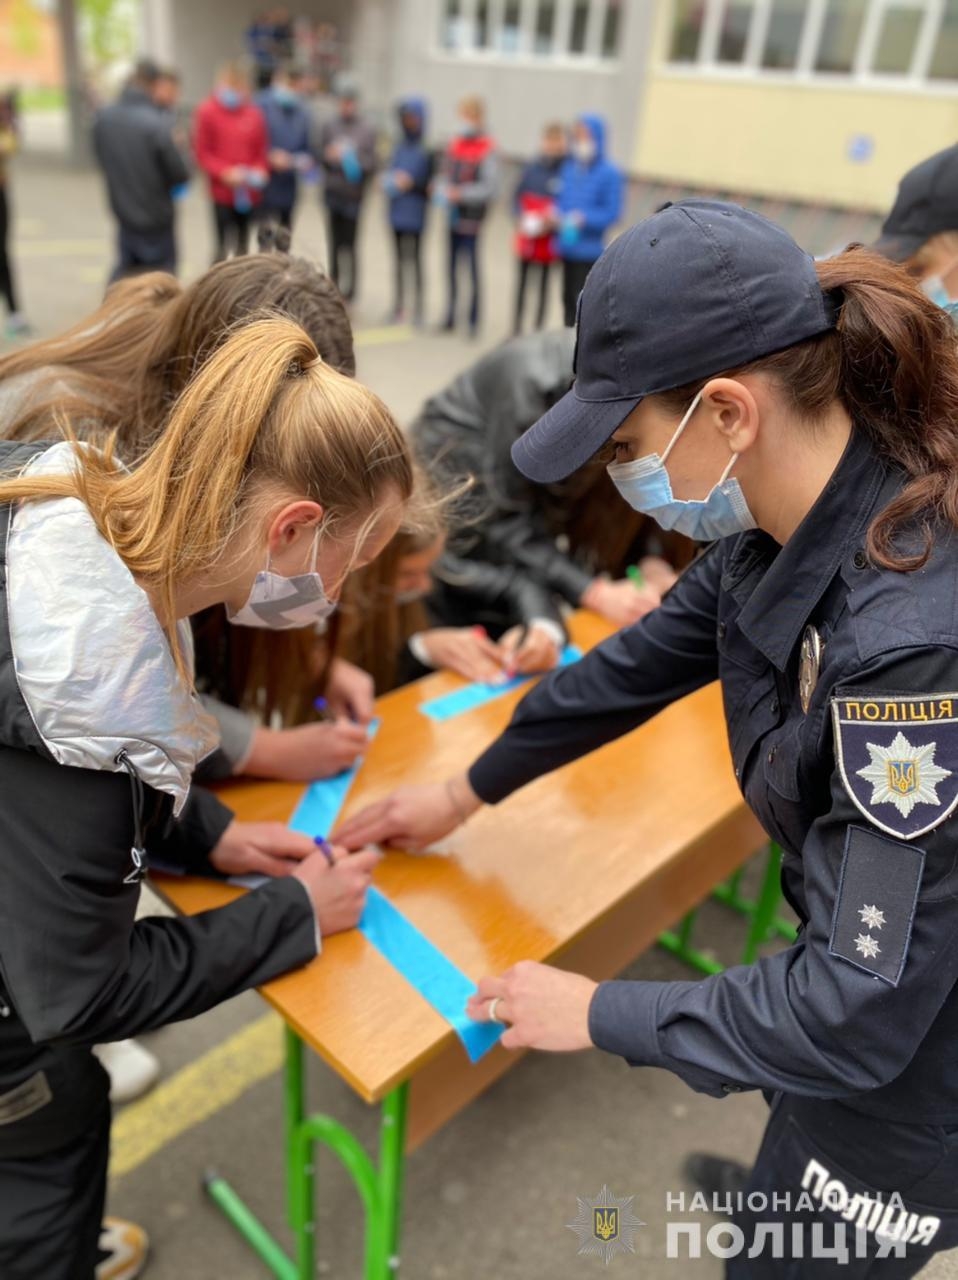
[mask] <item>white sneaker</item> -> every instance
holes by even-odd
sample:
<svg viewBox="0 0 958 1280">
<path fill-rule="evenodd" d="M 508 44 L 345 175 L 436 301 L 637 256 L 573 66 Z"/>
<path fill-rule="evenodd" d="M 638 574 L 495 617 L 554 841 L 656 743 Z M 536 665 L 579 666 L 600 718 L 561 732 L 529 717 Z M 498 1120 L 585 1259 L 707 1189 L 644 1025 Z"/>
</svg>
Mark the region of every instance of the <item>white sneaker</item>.
<svg viewBox="0 0 958 1280">
<path fill-rule="evenodd" d="M 96 1267 L 95 1280 L 135 1280 L 143 1271 L 149 1251 L 149 1241 L 145 1232 L 138 1225 L 122 1219 L 108 1217 L 104 1219 L 99 1240 L 100 1252 L 108 1255 Z"/>
<path fill-rule="evenodd" d="M 161 1070 L 159 1060 L 136 1040 L 129 1039 L 97 1046 L 94 1051 L 110 1077 L 110 1098 L 113 1103 L 120 1104 L 129 1102 L 143 1095 L 151 1089 L 159 1077 Z"/>
</svg>

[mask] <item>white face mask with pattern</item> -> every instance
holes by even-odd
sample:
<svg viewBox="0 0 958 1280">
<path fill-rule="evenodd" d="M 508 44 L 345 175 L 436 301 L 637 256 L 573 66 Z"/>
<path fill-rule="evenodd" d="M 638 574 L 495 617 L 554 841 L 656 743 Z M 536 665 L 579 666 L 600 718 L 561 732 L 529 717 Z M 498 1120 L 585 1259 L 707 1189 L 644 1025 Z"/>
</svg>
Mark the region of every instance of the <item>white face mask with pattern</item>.
<svg viewBox="0 0 958 1280">
<path fill-rule="evenodd" d="M 228 620 L 231 624 L 273 630 L 281 630 L 305 627 L 325 621 L 336 609 L 336 603 L 328 598 L 321 576 L 316 570 L 319 535 L 318 527 L 314 538 L 309 572 L 287 577 L 271 571 L 269 552 L 265 569 L 257 573 L 246 602 L 240 609 L 233 611 L 227 607 Z"/>
</svg>

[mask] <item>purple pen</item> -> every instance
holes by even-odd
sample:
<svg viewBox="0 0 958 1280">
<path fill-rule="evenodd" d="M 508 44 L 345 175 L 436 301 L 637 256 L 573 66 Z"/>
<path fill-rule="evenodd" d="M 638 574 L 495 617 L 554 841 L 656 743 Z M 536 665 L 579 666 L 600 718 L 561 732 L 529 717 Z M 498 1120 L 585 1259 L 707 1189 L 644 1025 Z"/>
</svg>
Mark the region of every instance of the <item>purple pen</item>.
<svg viewBox="0 0 958 1280">
<path fill-rule="evenodd" d="M 330 866 L 334 865 L 335 859 L 332 848 L 323 836 L 314 836 L 314 842 L 325 857 Z"/>
</svg>

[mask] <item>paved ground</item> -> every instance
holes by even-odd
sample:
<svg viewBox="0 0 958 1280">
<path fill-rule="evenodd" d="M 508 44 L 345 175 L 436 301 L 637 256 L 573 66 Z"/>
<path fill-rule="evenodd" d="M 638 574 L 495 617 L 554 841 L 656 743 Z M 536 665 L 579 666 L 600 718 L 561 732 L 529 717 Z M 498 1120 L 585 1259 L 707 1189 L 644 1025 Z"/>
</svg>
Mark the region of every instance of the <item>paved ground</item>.
<svg viewBox="0 0 958 1280">
<path fill-rule="evenodd" d="M 747 1094 L 718 1103 L 695 1094 L 665 1072 L 628 1070 L 619 1060 L 598 1054 L 529 1058 L 409 1160 L 403 1274 L 410 1280 L 574 1280 L 602 1269 L 602 1263 L 576 1256 L 576 1239 L 565 1226 L 577 1213 L 576 1197 L 594 1196 L 605 1183 L 618 1196 L 636 1196 L 635 1209 L 646 1225 L 637 1232 L 636 1258 L 615 1260 L 609 1272 L 658 1280 L 690 1274 L 718 1280 L 719 1261 L 673 1262 L 665 1259 L 665 1194 L 682 1191 L 681 1163 L 688 1150 L 705 1147 L 747 1160 L 756 1149 L 765 1116 L 762 1099 Z M 266 1224 L 283 1236 L 278 1029 L 257 997 L 249 994 L 203 1018 L 156 1033 L 148 1041 L 163 1062 L 165 1083 L 156 1094 L 118 1116 L 111 1208 L 143 1223 L 153 1234 L 153 1280 L 251 1280 L 266 1274 L 200 1193 L 200 1174 L 214 1163 L 234 1181 Z M 89 173 L 72 171 L 49 157 L 27 155 L 14 173 L 15 254 L 25 306 L 40 335 L 62 329 L 95 305 L 110 265 L 110 233 L 97 180 Z M 381 209 L 372 207 L 364 225 L 363 299 L 355 318 L 361 336 L 360 373 L 407 420 L 423 397 L 508 331 L 513 281 L 507 224 L 497 219 L 490 229 L 486 273 L 489 316 L 480 343 L 380 327 L 389 304 L 390 264 L 381 240 Z M 360 1276 L 360 1213 L 356 1195 L 332 1159 L 320 1164 L 319 1272 L 347 1280 Z M 310 1069 L 311 1100 L 349 1124 L 370 1142 L 375 1138 L 375 1117 L 320 1063 Z M 183 205 L 181 223 L 186 277 L 201 271 L 210 254 L 207 209 L 195 191 Z M 702 938 L 725 960 L 735 959 L 742 924 L 722 908 L 710 904 L 700 921 Z M 296 238 L 298 251 L 323 257 L 325 236 L 313 202 L 304 207 Z M 673 959 L 655 951 L 636 965 L 634 976 L 677 979 L 688 975 Z M 430 315 L 434 322 L 441 312 L 439 236 L 430 245 Z M 958 1277 L 958 1268 L 943 1261 L 929 1275 Z"/>
</svg>

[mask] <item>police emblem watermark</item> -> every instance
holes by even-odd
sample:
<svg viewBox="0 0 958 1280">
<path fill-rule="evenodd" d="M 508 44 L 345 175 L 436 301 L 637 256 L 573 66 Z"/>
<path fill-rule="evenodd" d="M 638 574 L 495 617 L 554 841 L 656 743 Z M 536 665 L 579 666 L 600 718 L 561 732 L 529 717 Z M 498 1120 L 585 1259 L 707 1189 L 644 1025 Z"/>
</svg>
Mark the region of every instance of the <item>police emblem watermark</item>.
<svg viewBox="0 0 958 1280">
<path fill-rule="evenodd" d="M 620 1198 L 613 1196 L 606 1184 L 594 1199 L 577 1197 L 578 1211 L 576 1218 L 565 1225 L 579 1236 L 579 1255 L 602 1256 L 607 1266 L 617 1254 L 635 1253 L 635 1231 L 646 1224 L 636 1217 L 632 1209 L 635 1197 Z"/>
</svg>

